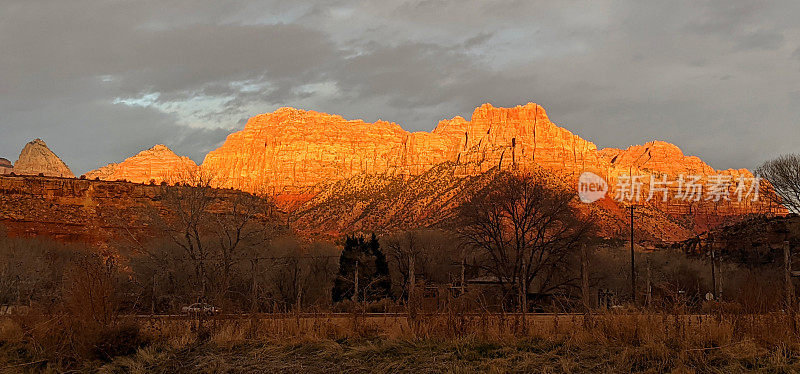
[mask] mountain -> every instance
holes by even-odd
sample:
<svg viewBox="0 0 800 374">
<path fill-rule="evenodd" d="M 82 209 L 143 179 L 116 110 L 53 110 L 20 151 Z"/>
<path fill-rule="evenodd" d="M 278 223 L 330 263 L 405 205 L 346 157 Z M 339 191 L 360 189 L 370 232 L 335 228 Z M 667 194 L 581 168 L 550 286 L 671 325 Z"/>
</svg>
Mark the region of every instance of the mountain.
<svg viewBox="0 0 800 374">
<path fill-rule="evenodd" d="M 432 132 L 408 132 L 395 123 L 380 121 L 369 123 L 359 120 L 346 120 L 339 116 L 284 107 L 272 113 L 259 115 L 250 119 L 243 130 L 230 135 L 222 146 L 206 155 L 202 169 L 221 177 L 222 186 L 244 189 L 263 188 L 274 194 L 301 192 L 325 182 L 361 175 L 418 175 L 443 162 L 452 162 L 460 166 L 461 175 L 477 174 L 495 167 L 509 167 L 537 165 L 565 171 L 577 172 L 588 165 L 597 165 L 599 161 L 595 145 L 550 122 L 543 108 L 533 103 L 512 108 L 498 108 L 485 104 L 475 109 L 470 122 L 460 117 L 441 121 Z"/>
<path fill-rule="evenodd" d="M 423 227 L 447 228 L 452 224 L 455 209 L 473 194 L 485 187 L 499 173 L 506 172 L 495 168 L 473 175 L 461 175 L 455 163 L 447 162 L 435 166 L 421 174 L 410 176 L 388 176 L 363 174 L 331 183 L 320 188 L 320 192 L 292 211 L 290 218 L 293 229 L 310 236 L 324 236 L 335 237 L 344 232 L 386 233 Z M 658 209 L 642 206 L 636 209 L 637 220 L 634 228 L 638 242 L 662 243 L 685 239 L 693 235 L 690 222 L 676 220 Z M 597 216 L 600 224 L 601 235 L 608 238 L 624 237 L 629 230 L 629 213 L 607 198 L 595 204 L 581 204 L 581 208 Z M 555 189 L 568 189 L 572 187 L 545 169 L 535 167 L 529 171 Z"/>
<path fill-rule="evenodd" d="M 203 170 L 220 177 L 220 186 L 252 191 L 259 189 L 274 194 L 307 193 L 326 183 L 360 175 L 403 176 L 419 175 L 444 162 L 455 163 L 458 175 L 476 175 L 492 168 L 529 170 L 537 166 L 574 179 L 584 171 L 591 171 L 605 178 L 613 191 L 622 175 L 667 175 L 676 180 L 682 173 L 705 177 L 718 174 L 734 178 L 753 176 L 746 170 L 716 170 L 695 156 L 685 156 L 677 146 L 665 142 L 655 141 L 623 150 L 611 148 L 600 150 L 592 143 L 551 122 L 543 108 L 533 102 L 522 106 L 501 109 L 487 103 L 475 109 L 470 120 L 459 117 L 441 121 L 432 132 L 407 132 L 395 123 L 380 121 L 371 123 L 318 112 L 286 108 L 251 118 L 243 130 L 230 135 L 221 147 L 209 153 L 201 166 Z"/>
<path fill-rule="evenodd" d="M 606 179 L 611 197 L 624 191 L 625 176 L 639 175 L 641 199 L 649 197 L 651 178 L 667 178 L 667 201 L 662 201 L 660 192 L 654 189 L 653 200 L 647 203 L 674 215 L 693 215 L 699 228 L 721 218 L 708 219 L 707 216 L 725 216 L 768 211 L 772 208 L 763 203 L 734 199 L 705 200 L 675 199 L 682 193 L 679 178 L 697 176 L 702 189 L 708 191 L 714 178 L 726 180 L 729 195 L 733 193 L 741 177 L 753 184 L 753 175 L 745 169 L 716 170 L 695 156 L 687 156 L 676 146 L 667 142 L 655 141 L 625 149 L 598 149 L 594 144 L 553 123 L 540 105 L 529 103 L 511 108 L 499 108 L 486 103 L 474 110 L 469 120 L 459 117 L 440 121 L 432 132 L 407 132 L 395 123 L 380 121 L 371 123 L 318 112 L 286 108 L 251 118 L 243 130 L 230 135 L 221 147 L 209 153 L 201 166 L 204 172 L 219 176 L 220 186 L 269 193 L 278 197 L 289 210 L 300 207 L 333 182 L 363 176 L 385 178 L 418 176 L 443 163 L 452 163 L 455 175 L 463 177 L 478 175 L 493 168 L 501 170 L 530 170 L 541 168 L 551 171 L 574 185 L 583 171 L 590 171 Z M 365 183 L 377 180 L 366 178 Z"/>
<path fill-rule="evenodd" d="M 163 181 L 178 180 L 188 173 L 192 173 L 197 169 L 197 165 L 191 159 L 177 155 L 165 145 L 156 145 L 152 148 L 143 151 L 119 163 L 113 163 L 89 172 L 85 175 L 87 179 L 115 180 L 125 180 L 136 183 L 148 183 L 152 180 L 155 184 Z"/>
<path fill-rule="evenodd" d="M 49 176 L 70 178 L 74 178 L 74 175 L 63 161 L 49 149 L 44 141 L 40 139 L 35 139 L 25 145 L 13 167 L 13 173 L 20 175 L 35 175 L 42 174 L 45 176 Z"/>
<path fill-rule="evenodd" d="M 630 208 L 636 216 L 637 239 L 655 242 L 683 240 L 709 228 L 734 222 L 750 215 L 783 211 L 770 205 L 767 198 L 757 201 L 734 199 L 737 179 L 752 179 L 753 175 L 745 169 L 716 170 L 697 157 L 684 155 L 678 147 L 666 142 L 654 141 L 624 149 L 607 148 L 598 150 L 594 144 L 553 123 L 540 105 L 529 103 L 522 106 L 499 108 L 486 103 L 474 110 L 469 120 L 459 117 L 440 121 L 431 132 L 408 132 L 396 123 L 381 121 L 372 123 L 314 111 L 286 108 L 252 117 L 242 130 L 231 134 L 219 148 L 207 154 L 201 166 L 163 146 L 158 145 L 116 164 L 111 164 L 86 174 L 86 178 L 111 181 L 124 180 L 137 183 L 174 182 L 191 173 L 212 177 L 215 186 L 271 195 L 282 209 L 287 212 L 295 229 L 313 235 L 338 235 L 348 232 L 385 232 L 406 228 L 440 226 L 463 197 L 481 188 L 495 173 L 508 171 L 538 173 L 577 190 L 579 176 L 588 171 L 602 177 L 608 184 L 608 196 L 584 207 L 601 215 L 605 237 L 627 237 Z M 726 199 L 682 198 L 684 176 L 697 176 L 700 191 L 709 192 L 714 179 L 726 179 Z M 617 198 L 631 188 L 623 184 L 629 175 L 640 176 L 640 201 L 631 201 Z M 654 190 L 654 199 L 646 202 L 652 181 L 663 179 L 671 181 L 662 191 Z"/>
</svg>

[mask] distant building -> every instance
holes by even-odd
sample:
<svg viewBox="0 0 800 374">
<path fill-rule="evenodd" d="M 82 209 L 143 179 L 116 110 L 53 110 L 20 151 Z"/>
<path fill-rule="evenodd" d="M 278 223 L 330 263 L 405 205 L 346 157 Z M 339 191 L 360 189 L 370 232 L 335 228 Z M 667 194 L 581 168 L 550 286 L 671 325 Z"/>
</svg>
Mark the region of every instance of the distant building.
<svg viewBox="0 0 800 374">
<path fill-rule="evenodd" d="M 505 278 L 502 279 L 492 275 L 486 275 L 466 280 L 466 285 L 468 290 L 476 291 L 483 294 L 482 298 L 487 308 L 493 309 L 516 310 L 518 301 L 517 287 Z M 527 292 L 527 299 L 529 312 L 543 312 L 546 307 L 551 306 L 554 300 L 552 294 L 546 293 Z"/>
<path fill-rule="evenodd" d="M 13 170 L 13 164 L 8 160 L 4 158 L 0 158 L 0 175 L 10 174 Z"/>
</svg>

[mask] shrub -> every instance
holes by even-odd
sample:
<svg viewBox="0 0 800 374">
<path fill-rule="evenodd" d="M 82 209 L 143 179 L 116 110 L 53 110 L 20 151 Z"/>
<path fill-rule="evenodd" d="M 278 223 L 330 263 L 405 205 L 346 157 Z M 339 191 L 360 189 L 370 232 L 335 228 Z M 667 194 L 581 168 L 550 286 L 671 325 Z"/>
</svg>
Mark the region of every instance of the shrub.
<svg viewBox="0 0 800 374">
<path fill-rule="evenodd" d="M 110 360 L 117 356 L 125 356 L 133 354 L 140 348 L 146 345 L 150 342 L 142 333 L 139 326 L 134 323 L 126 323 L 113 326 L 98 333 L 92 348 L 91 352 L 94 357 L 105 360 Z"/>
</svg>

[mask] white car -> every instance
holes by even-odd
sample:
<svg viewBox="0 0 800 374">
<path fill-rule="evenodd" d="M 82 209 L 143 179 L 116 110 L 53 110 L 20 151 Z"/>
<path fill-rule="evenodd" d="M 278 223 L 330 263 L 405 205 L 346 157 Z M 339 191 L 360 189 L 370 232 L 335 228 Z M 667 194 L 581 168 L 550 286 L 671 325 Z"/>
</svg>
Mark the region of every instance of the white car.
<svg viewBox="0 0 800 374">
<path fill-rule="evenodd" d="M 206 303 L 196 303 L 191 305 L 183 307 L 181 309 L 183 313 L 196 315 L 200 314 L 207 315 L 211 315 L 219 313 L 221 310 L 218 308 L 213 306 Z"/>
</svg>

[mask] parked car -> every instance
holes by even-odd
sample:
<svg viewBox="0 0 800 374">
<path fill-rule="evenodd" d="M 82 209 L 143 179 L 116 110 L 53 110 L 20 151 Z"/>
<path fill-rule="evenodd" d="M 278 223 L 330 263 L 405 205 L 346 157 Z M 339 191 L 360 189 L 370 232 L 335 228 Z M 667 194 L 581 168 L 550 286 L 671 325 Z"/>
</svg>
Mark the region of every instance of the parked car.
<svg viewBox="0 0 800 374">
<path fill-rule="evenodd" d="M 218 308 L 206 303 L 197 303 L 187 306 L 186 306 L 181 309 L 183 313 L 193 315 L 211 315 L 219 313 L 221 310 Z"/>
</svg>

